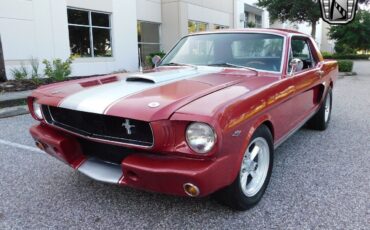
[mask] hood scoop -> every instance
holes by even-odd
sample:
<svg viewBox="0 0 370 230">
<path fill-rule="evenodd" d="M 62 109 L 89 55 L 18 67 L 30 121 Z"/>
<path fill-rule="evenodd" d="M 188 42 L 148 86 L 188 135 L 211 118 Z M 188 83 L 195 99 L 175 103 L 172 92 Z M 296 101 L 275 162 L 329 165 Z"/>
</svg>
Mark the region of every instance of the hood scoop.
<svg viewBox="0 0 370 230">
<path fill-rule="evenodd" d="M 141 74 L 136 74 L 129 76 L 126 78 L 126 82 L 135 82 L 151 84 L 155 84 L 174 81 L 177 80 L 185 79 L 190 77 L 194 77 L 200 73 L 197 70 L 193 69 L 183 69 L 179 70 L 174 70 L 163 72 L 156 72 Z"/>
<path fill-rule="evenodd" d="M 127 82 L 139 82 L 146 83 L 155 84 L 156 82 L 155 80 L 150 77 L 142 76 L 136 75 L 138 76 L 132 76 L 127 78 L 126 81 Z"/>
</svg>

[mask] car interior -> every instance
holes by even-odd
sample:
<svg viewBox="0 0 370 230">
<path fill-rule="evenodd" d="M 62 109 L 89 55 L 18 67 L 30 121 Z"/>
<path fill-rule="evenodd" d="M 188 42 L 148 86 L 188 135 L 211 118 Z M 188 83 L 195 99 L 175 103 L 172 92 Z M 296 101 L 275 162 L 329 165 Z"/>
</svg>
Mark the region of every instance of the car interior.
<svg viewBox="0 0 370 230">
<path fill-rule="evenodd" d="M 316 65 L 315 61 L 312 54 L 310 46 L 306 39 L 302 38 L 295 38 L 293 37 L 291 44 L 291 50 L 289 59 L 289 63 L 294 59 L 296 58 L 300 59 L 303 63 L 303 68 L 299 71 L 312 68 Z M 291 67 L 289 64 L 288 70 L 289 73 L 291 71 Z"/>
</svg>

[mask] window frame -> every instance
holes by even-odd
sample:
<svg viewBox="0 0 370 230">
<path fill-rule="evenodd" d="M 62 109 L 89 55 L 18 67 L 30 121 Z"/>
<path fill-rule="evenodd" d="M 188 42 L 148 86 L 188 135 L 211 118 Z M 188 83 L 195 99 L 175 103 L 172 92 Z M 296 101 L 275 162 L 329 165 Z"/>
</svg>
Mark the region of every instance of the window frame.
<svg viewBox="0 0 370 230">
<path fill-rule="evenodd" d="M 245 19 L 244 24 L 244 28 L 249 28 L 248 25 L 250 18 L 251 13 L 250 12 L 245 10 L 244 13 L 244 21 Z"/>
<path fill-rule="evenodd" d="M 192 22 L 196 24 L 196 29 L 198 29 L 194 32 L 189 32 L 189 25 L 188 28 L 188 34 L 192 34 L 197 33 L 209 31 L 210 23 L 205 22 L 201 21 L 194 20 L 188 19 L 188 26 L 190 21 L 191 22 Z M 205 26 L 205 31 L 201 31 L 199 30 L 199 26 L 200 24 L 204 24 Z"/>
<path fill-rule="evenodd" d="M 310 57 L 314 63 L 314 65 L 310 68 L 302 69 L 301 71 L 294 73 L 295 75 L 298 74 L 303 73 L 314 70 L 319 62 L 317 58 L 314 54 L 313 50 L 313 46 L 312 42 L 310 38 L 306 36 L 304 36 L 294 35 L 290 37 L 289 52 L 287 59 L 287 72 L 286 70 L 288 77 L 290 74 L 290 70 L 289 72 L 290 66 L 290 57 L 293 53 L 292 48 L 292 42 L 294 39 L 298 40 L 302 40 L 306 42 L 308 46 L 310 55 Z"/>
<path fill-rule="evenodd" d="M 230 27 L 225 25 L 215 24 L 213 24 L 213 29 L 216 30 L 221 30 L 230 29 Z M 220 27 L 218 29 L 215 27 Z"/>
<path fill-rule="evenodd" d="M 86 12 L 88 13 L 88 25 L 77 24 L 69 23 L 68 19 L 67 18 L 68 27 L 71 26 L 87 28 L 89 29 L 89 36 L 90 42 L 91 56 L 82 57 L 78 57 L 82 59 L 89 58 L 112 58 L 114 57 L 113 40 L 112 31 L 113 33 L 112 20 L 112 14 L 111 12 L 107 12 L 94 10 L 84 9 L 73 7 L 67 7 L 67 16 L 68 14 L 68 10 L 76 10 Z M 93 28 L 100 29 L 104 29 L 109 30 L 109 33 L 111 45 L 111 49 L 112 55 L 110 56 L 103 56 L 105 57 L 97 56 L 95 55 L 94 44 Z M 94 26 L 92 23 L 92 13 L 96 13 L 108 15 L 109 23 L 109 27 L 98 26 Z M 71 55 L 73 55 L 72 52 Z M 68 31 L 69 33 L 69 28 Z M 70 44 L 70 39 L 69 42 Z"/>
<path fill-rule="evenodd" d="M 161 48 L 162 46 L 162 37 L 161 28 L 162 24 L 160 23 L 147 21 L 137 20 L 137 23 L 142 22 L 152 24 L 158 25 L 159 35 L 159 43 L 151 42 L 140 42 L 138 39 L 138 45 L 160 45 Z"/>
<path fill-rule="evenodd" d="M 283 79 L 284 72 L 284 68 L 285 68 L 287 72 L 287 66 L 284 66 L 286 62 L 289 62 L 289 54 L 286 53 L 288 52 L 284 52 L 289 46 L 288 40 L 288 36 L 285 36 L 281 34 L 272 32 L 265 32 L 262 31 L 258 32 L 254 32 L 257 34 L 262 34 L 275 35 L 280 37 L 283 38 L 283 50 L 281 63 L 280 67 L 280 71 L 258 70 L 265 73 L 279 74 L 281 79 L 282 77 Z M 208 35 L 213 33 L 205 33 L 203 34 L 189 34 L 181 38 L 167 53 L 162 59 L 160 63 L 159 62 L 159 66 L 161 66 L 163 62 L 175 49 L 183 40 L 189 37 L 194 36 L 203 36 Z M 249 34 L 251 33 L 245 32 L 234 32 L 224 31 L 222 32 L 218 32 L 215 34 Z"/>
<path fill-rule="evenodd" d="M 258 14 L 255 14 L 255 20 L 256 28 L 262 28 L 263 26 L 263 19 L 262 15 Z M 260 18 L 260 22 L 259 23 L 257 22 L 258 20 L 257 21 L 258 16 Z"/>
<path fill-rule="evenodd" d="M 139 60 L 139 66 L 142 65 L 143 67 L 143 62 L 145 65 L 145 60 L 140 60 L 142 59 L 141 54 L 142 56 L 142 46 L 145 45 L 159 45 L 159 52 L 161 52 L 163 47 L 162 40 L 162 24 L 157 22 L 146 21 L 142 20 L 137 20 L 137 24 L 142 23 L 146 23 L 158 25 L 159 39 L 159 43 L 149 42 L 145 42 L 139 41 L 137 38 L 137 45 Z M 141 48 L 140 47 L 141 45 Z"/>
</svg>

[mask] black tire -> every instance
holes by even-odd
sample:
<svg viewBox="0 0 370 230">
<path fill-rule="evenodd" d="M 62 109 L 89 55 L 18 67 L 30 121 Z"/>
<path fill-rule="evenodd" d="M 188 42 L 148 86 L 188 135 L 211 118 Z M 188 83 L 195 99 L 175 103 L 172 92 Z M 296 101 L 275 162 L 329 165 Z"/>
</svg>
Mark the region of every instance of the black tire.
<svg viewBox="0 0 370 230">
<path fill-rule="evenodd" d="M 310 129 L 312 129 L 322 131 L 326 130 L 329 124 L 331 116 L 332 108 L 332 98 L 333 98 L 332 94 L 332 90 L 333 89 L 329 88 L 327 93 L 318 112 L 309 120 L 307 124 Z M 329 115 L 327 119 L 326 117 L 327 103 L 326 105 L 327 100 L 331 100 L 330 101 Z"/>
<path fill-rule="evenodd" d="M 249 197 L 245 195 L 241 187 L 240 177 L 241 171 L 241 167 L 237 177 L 232 184 L 225 188 L 218 191 L 215 195 L 216 200 L 223 204 L 228 206 L 235 210 L 244 211 L 249 209 L 255 206 L 261 199 L 264 194 L 269 182 L 271 176 L 273 164 L 273 150 L 274 152 L 273 143 L 273 138 L 271 133 L 268 127 L 263 125 L 257 129 L 251 139 L 250 143 L 251 143 L 258 138 L 261 138 L 265 139 L 268 145 L 269 153 L 269 163 L 268 168 L 267 175 L 263 184 L 259 191 L 253 196 Z M 250 148 L 250 146 L 247 147 Z"/>
</svg>

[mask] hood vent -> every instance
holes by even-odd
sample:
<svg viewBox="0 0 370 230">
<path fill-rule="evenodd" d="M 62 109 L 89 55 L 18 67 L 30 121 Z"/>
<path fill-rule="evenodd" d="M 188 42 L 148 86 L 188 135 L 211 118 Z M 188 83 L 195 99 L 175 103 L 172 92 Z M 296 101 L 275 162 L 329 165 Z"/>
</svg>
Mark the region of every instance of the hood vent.
<svg viewBox="0 0 370 230">
<path fill-rule="evenodd" d="M 143 75 L 135 75 L 137 76 L 132 76 L 127 78 L 126 81 L 127 82 L 139 82 L 146 83 L 155 84 L 156 82 L 152 77 L 148 77 Z"/>
</svg>

